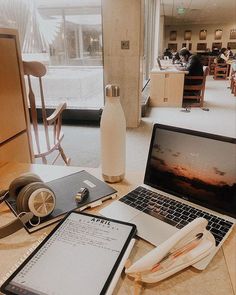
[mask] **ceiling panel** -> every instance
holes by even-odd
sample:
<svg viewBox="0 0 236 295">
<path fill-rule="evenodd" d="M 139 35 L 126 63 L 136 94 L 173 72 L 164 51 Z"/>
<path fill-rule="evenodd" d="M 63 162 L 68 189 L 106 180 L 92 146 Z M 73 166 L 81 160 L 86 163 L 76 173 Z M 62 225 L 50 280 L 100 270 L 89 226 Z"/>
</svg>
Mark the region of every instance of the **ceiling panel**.
<svg viewBox="0 0 236 295">
<path fill-rule="evenodd" d="M 236 0 L 173 0 L 161 0 L 161 15 L 165 15 L 165 22 L 167 25 L 180 24 L 210 24 L 225 23 L 234 22 L 236 26 Z"/>
</svg>

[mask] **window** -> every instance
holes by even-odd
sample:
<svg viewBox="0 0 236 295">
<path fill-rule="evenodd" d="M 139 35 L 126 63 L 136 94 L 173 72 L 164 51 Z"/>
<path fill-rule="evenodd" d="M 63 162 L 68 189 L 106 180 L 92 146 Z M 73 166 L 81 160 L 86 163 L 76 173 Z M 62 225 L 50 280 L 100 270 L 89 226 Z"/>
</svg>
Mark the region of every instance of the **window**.
<svg viewBox="0 0 236 295">
<path fill-rule="evenodd" d="M 177 37 L 177 31 L 170 31 L 170 35 L 169 40 L 172 41 L 176 41 Z"/>
<path fill-rule="evenodd" d="M 73 109 L 100 108 L 104 105 L 103 85 L 102 33 L 101 6 L 101 0 L 92 0 L 88 1 L 80 0 L 13 0 L 14 5 L 9 1 L 5 1 L 1 4 L 0 21 L 0 25 L 17 28 L 19 32 L 22 49 L 23 59 L 28 60 L 37 60 L 44 63 L 47 67 L 48 71 L 43 80 L 43 84 L 47 107 L 53 107 L 62 101 L 67 101 L 67 107 Z"/>
<path fill-rule="evenodd" d="M 186 30 L 184 33 L 184 40 L 191 40 L 191 36 L 192 32 L 190 30 Z"/>
<path fill-rule="evenodd" d="M 222 36 L 222 30 L 221 29 L 217 29 L 215 32 L 215 40 L 221 40 Z"/>
<path fill-rule="evenodd" d="M 197 43 L 197 51 L 206 51 L 207 47 L 207 43 Z"/>
<path fill-rule="evenodd" d="M 206 40 L 207 34 L 207 30 L 203 29 L 204 30 L 200 30 L 199 35 L 199 40 Z"/>
<path fill-rule="evenodd" d="M 154 65 L 154 44 L 153 40 L 155 39 L 155 35 L 156 7 L 156 2 L 153 0 L 145 0 L 144 4 L 144 9 L 145 13 L 144 18 L 144 49 L 143 70 L 143 86 L 145 85 L 149 78 L 149 74 Z"/>
</svg>

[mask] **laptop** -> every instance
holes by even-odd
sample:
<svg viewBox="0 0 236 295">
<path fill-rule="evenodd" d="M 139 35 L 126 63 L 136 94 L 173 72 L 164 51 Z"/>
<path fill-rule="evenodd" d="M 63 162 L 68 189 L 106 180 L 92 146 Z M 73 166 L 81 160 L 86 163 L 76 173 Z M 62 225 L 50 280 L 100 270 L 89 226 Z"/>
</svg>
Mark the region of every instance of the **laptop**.
<svg viewBox="0 0 236 295">
<path fill-rule="evenodd" d="M 157 58 L 157 60 L 158 66 L 160 70 L 165 70 L 169 67 L 163 67 L 161 64 L 160 58 Z"/>
<path fill-rule="evenodd" d="M 198 269 L 204 269 L 208 264 L 230 233 L 236 221 L 236 139 L 232 138 L 158 124 L 154 124 L 145 173 L 144 183 L 118 200 L 115 201 L 100 211 L 102 215 L 136 224 L 138 231 L 137 235 L 156 246 L 163 242 L 195 218 L 202 217 L 208 220 L 207 228 L 215 236 L 216 247 L 214 251 L 204 259 L 194 265 Z"/>
</svg>

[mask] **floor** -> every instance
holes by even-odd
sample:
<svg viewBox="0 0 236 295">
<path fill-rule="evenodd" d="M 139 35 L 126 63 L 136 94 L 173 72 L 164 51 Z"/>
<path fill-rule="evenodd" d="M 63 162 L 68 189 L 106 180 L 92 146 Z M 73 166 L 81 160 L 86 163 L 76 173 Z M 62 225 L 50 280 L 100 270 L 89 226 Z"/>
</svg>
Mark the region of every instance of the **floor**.
<svg viewBox="0 0 236 295">
<path fill-rule="evenodd" d="M 44 92 L 44 96 L 47 98 L 46 103 L 48 107 L 54 107 L 61 103 L 66 102 L 68 108 L 93 108 L 98 109 L 102 107 L 104 102 L 103 91 L 103 67 L 99 66 L 95 67 L 89 66 L 91 67 L 79 67 L 75 66 L 63 67 L 58 66 L 48 68 L 47 73 L 42 80 Z M 33 77 L 32 77 L 31 81 L 33 89 L 35 93 L 37 106 L 41 106 L 40 94 L 38 84 L 38 79 Z"/>
<path fill-rule="evenodd" d="M 180 110 L 175 108 L 153 108 L 150 113 L 150 117 L 159 122 L 164 124 L 177 126 L 192 129 L 223 135 L 227 136 L 236 137 L 236 99 L 227 87 L 229 86 L 229 80 L 215 80 L 209 75 L 206 84 L 206 89 L 204 103 L 204 108 L 192 108 L 189 114 Z"/>
<path fill-rule="evenodd" d="M 185 112 L 180 108 L 151 108 L 147 117 L 142 118 L 139 128 L 127 129 L 127 141 L 126 166 L 128 170 L 144 171 L 146 162 L 153 123 L 157 122 L 159 123 L 187 128 L 236 138 L 236 98 L 230 93 L 230 89 L 228 89 L 229 81 L 214 81 L 211 75 L 207 78 L 205 98 L 204 108 L 192 108 L 190 112 Z M 75 166 L 92 167 L 98 167 L 100 164 L 100 135 L 98 126 L 63 126 L 65 137 L 63 144 L 66 154 L 71 157 L 71 165 Z M 62 160 L 58 160 L 57 164 L 63 164 Z"/>
</svg>

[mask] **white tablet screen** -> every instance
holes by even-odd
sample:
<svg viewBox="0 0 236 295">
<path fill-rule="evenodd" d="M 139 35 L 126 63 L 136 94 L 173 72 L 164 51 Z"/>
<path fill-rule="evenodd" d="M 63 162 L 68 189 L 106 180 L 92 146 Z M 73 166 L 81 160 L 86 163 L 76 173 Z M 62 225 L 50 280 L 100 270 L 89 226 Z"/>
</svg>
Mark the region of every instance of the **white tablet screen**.
<svg viewBox="0 0 236 295">
<path fill-rule="evenodd" d="M 101 294 L 104 286 L 132 230 L 132 226 L 107 220 L 99 217 L 74 213 L 71 213 L 68 217 L 46 242 L 35 254 L 7 285 L 4 289 L 17 294 L 43 294 L 52 295 L 79 294 L 94 295 Z"/>
</svg>

